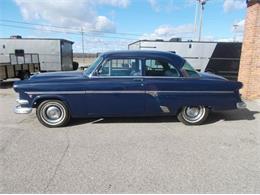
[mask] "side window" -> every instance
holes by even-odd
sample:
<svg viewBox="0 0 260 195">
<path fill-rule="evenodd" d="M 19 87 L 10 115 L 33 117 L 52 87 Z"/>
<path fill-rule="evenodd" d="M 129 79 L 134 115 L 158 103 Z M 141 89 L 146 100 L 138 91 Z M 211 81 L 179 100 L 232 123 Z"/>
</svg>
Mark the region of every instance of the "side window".
<svg viewBox="0 0 260 195">
<path fill-rule="evenodd" d="M 105 61 L 98 71 L 97 74 L 99 76 L 140 76 L 142 75 L 141 66 L 141 61 L 138 59 L 112 59 Z"/>
<path fill-rule="evenodd" d="M 157 76 L 174 77 L 180 77 L 180 75 L 176 68 L 171 64 L 164 60 L 156 59 L 146 59 L 145 62 L 145 75 L 148 76 Z"/>
</svg>

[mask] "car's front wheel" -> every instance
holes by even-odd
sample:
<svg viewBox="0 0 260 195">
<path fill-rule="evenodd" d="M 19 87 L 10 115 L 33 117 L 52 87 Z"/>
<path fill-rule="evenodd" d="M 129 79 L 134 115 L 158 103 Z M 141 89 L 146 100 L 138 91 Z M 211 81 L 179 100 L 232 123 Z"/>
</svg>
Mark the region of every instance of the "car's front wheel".
<svg viewBox="0 0 260 195">
<path fill-rule="evenodd" d="M 180 112 L 179 112 L 177 116 L 178 120 L 187 125 L 199 125 L 203 123 L 207 118 L 209 113 L 209 109 L 207 107 L 203 106 L 184 106 Z"/>
<path fill-rule="evenodd" d="M 57 100 L 47 100 L 40 103 L 41 104 L 37 107 L 36 114 L 38 119 L 44 126 L 49 127 L 59 127 L 64 126 L 69 122 L 70 118 L 69 110 L 64 102 Z"/>
</svg>

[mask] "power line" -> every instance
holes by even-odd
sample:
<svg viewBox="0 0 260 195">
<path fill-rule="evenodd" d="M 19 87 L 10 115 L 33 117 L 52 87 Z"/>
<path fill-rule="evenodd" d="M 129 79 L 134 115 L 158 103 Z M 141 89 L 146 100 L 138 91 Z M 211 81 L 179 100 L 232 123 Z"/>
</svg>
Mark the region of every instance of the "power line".
<svg viewBox="0 0 260 195">
<path fill-rule="evenodd" d="M 43 24 L 27 22 L 18 21 L 10 20 L 0 19 L 1 22 L 13 23 L 22 24 L 38 26 L 47 27 L 62 29 L 67 29 L 68 31 L 68 29 L 77 31 L 81 32 L 80 28 L 73 27 L 69 27 L 53 25 Z M 91 29 L 88 31 L 83 33 L 95 33 L 112 34 L 122 35 L 135 36 L 142 36 L 142 34 L 129 33 L 121 32 L 110 32 L 100 31 L 92 29 Z"/>
<path fill-rule="evenodd" d="M 79 28 L 73 27 L 68 27 L 52 25 L 35 23 L 10 20 L 0 19 L 0 22 L 9 23 L 13 23 L 29 25 L 39 27 L 46 27 L 62 29 L 71 30 L 73 31 L 65 31 L 53 30 L 49 29 L 50 31 L 57 32 L 61 32 L 70 34 L 75 33 L 82 34 L 82 30 L 79 26 Z M 131 40 L 136 40 L 136 38 L 129 38 L 132 36 L 138 36 L 138 38 L 139 38 L 145 35 L 143 34 L 130 33 L 120 32 L 109 32 L 93 30 L 88 30 L 90 31 L 83 31 L 83 33 L 91 36 L 104 37 L 106 37 L 107 36 L 101 35 L 93 35 L 93 33 L 110 34 L 123 35 L 119 37 L 112 37 L 111 38 L 119 38 Z M 192 36 L 180 36 L 183 38 L 192 38 Z M 190 34 L 193 32 L 187 32 L 184 34 Z M 128 36 L 127 38 L 123 38 L 122 36 Z M 110 37 L 109 35 L 107 38 L 110 38 Z M 9 24 L 8 24 L 8 25 L 12 26 Z M 26 26 L 21 26 L 24 27 Z M 28 26 L 27 28 L 29 28 Z"/>
<path fill-rule="evenodd" d="M 80 31 L 78 32 L 62 31 L 50 29 L 44 29 L 44 28 L 42 29 L 30 27 L 24 26 L 11 25 L 7 24 L 1 24 L 0 22 L 0 26 L 15 28 L 22 29 L 28 29 L 32 30 L 43 31 L 59 33 L 71 34 L 79 36 L 81 36 L 81 32 Z M 133 38 L 124 37 L 114 36 L 109 36 L 94 34 L 96 35 L 90 34 L 89 35 L 89 36 L 98 37 L 106 38 L 110 38 L 126 40 L 137 40 Z M 86 36 L 85 34 L 84 36 Z"/>
</svg>

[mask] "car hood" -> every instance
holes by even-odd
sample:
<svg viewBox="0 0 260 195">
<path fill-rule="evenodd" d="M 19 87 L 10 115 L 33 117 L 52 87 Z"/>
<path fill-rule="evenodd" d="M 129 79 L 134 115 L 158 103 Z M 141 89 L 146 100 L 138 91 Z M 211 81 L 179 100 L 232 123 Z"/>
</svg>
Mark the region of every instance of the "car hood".
<svg viewBox="0 0 260 195">
<path fill-rule="evenodd" d="M 25 88 L 29 88 L 33 86 L 37 86 L 39 84 L 49 85 L 56 84 L 54 85 L 59 85 L 59 83 L 64 83 L 68 81 L 69 82 L 73 81 L 78 81 L 82 79 L 85 79 L 85 75 L 84 77 L 83 72 L 77 71 L 63 71 L 65 72 L 60 72 L 42 73 L 38 73 L 30 77 L 29 79 L 17 81 L 15 82 L 13 87 L 16 92 L 20 89 Z"/>
<path fill-rule="evenodd" d="M 82 72 L 78 71 L 66 71 L 62 72 L 58 72 L 44 73 L 39 73 L 32 76 L 27 80 L 31 81 L 40 81 L 57 80 L 62 80 L 82 78 L 84 77 Z"/>
</svg>

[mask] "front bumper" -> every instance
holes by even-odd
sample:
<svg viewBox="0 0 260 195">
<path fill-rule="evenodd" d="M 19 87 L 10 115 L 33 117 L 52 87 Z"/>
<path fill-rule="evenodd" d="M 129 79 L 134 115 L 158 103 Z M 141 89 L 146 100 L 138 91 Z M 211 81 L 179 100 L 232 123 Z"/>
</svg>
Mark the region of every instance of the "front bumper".
<svg viewBox="0 0 260 195">
<path fill-rule="evenodd" d="M 236 103 L 237 110 L 238 109 L 245 109 L 247 106 L 245 102 L 243 101 Z"/>
<path fill-rule="evenodd" d="M 17 99 L 17 101 L 16 99 L 17 104 L 14 110 L 15 113 L 18 114 L 27 114 L 31 113 L 32 109 L 33 108 L 27 107 L 25 106 L 29 104 L 30 103 L 26 100 Z"/>
</svg>

